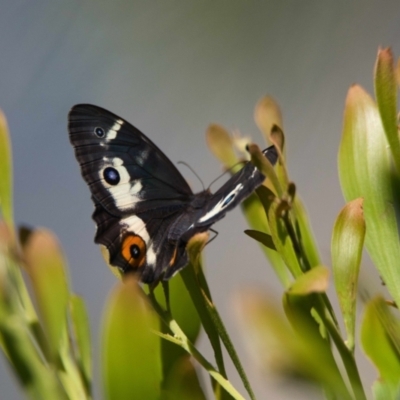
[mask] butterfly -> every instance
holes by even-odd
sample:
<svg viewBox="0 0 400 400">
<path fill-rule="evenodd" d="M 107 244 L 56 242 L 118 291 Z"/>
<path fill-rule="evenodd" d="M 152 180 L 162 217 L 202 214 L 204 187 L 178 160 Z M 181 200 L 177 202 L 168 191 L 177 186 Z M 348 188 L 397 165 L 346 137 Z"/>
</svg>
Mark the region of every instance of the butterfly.
<svg viewBox="0 0 400 400">
<path fill-rule="evenodd" d="M 95 243 L 102 245 L 107 255 L 110 265 L 119 268 L 123 273 L 134 272 L 139 274 L 142 282 L 150 284 L 169 279 L 188 264 L 187 243 L 195 234 L 207 231 L 230 210 L 251 194 L 265 180 L 265 176 L 250 162 L 245 163 L 244 167 L 236 173 L 218 190 L 213 195 L 209 189 L 194 194 L 182 175 L 162 151 L 145 135 L 127 121 L 100 107 L 87 104 L 74 105 L 69 114 L 68 125 L 69 137 L 79 163 L 83 177 L 90 189 L 95 208 L 93 218 L 97 226 L 95 237 Z M 278 156 L 275 146 L 270 146 L 262 152 L 273 165 L 277 162 Z"/>
</svg>

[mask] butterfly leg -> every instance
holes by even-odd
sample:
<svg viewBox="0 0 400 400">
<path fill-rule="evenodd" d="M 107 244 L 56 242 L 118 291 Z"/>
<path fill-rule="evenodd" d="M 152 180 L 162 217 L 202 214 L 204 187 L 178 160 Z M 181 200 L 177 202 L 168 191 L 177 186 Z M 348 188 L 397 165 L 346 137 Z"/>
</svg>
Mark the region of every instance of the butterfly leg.
<svg viewBox="0 0 400 400">
<path fill-rule="evenodd" d="M 215 230 L 211 228 L 209 228 L 209 232 L 210 231 L 214 233 L 214 235 L 211 239 L 207 241 L 206 245 L 207 245 L 215 239 L 218 235 L 219 234 L 218 231 Z"/>
</svg>

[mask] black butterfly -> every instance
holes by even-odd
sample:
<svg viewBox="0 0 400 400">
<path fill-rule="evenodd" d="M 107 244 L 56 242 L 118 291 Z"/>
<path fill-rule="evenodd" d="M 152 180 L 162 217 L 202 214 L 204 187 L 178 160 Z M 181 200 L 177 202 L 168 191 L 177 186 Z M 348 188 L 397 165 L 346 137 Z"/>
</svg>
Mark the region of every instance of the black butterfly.
<svg viewBox="0 0 400 400">
<path fill-rule="evenodd" d="M 195 234 L 209 230 L 212 224 L 224 217 L 226 212 L 234 207 L 251 194 L 266 178 L 252 163 L 248 162 L 240 171 L 235 174 L 214 194 L 207 190 L 194 194 L 181 174 L 161 150 L 136 128 L 129 123 L 108 111 L 93 105 L 81 104 L 73 107 L 69 114 L 69 134 L 83 177 L 89 186 L 95 207 L 93 218 L 98 226 L 94 241 L 104 246 L 108 253 L 110 265 L 117 267 L 125 273 L 132 271 L 139 272 L 141 281 L 148 283 L 157 282 L 161 279 L 168 280 L 188 263 L 186 248 L 188 242 Z M 262 152 L 272 164 L 276 163 L 278 157 L 275 146 L 271 146 Z"/>
</svg>

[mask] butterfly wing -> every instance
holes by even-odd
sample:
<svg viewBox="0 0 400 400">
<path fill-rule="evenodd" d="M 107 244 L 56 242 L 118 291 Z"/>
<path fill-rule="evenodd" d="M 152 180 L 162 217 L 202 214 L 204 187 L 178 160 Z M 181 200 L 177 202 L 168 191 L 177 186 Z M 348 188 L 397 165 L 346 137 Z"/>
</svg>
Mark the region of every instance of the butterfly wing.
<svg viewBox="0 0 400 400">
<path fill-rule="evenodd" d="M 76 157 L 80 165 L 83 177 L 88 184 L 94 199 L 100 204 L 112 215 L 121 217 L 154 209 L 165 208 L 179 208 L 192 195 L 192 191 L 181 174 L 161 150 L 142 133 L 128 122 L 106 110 L 96 106 L 84 104 L 80 104 L 73 107 L 69 114 L 69 130 L 70 140 L 75 150 Z"/>
<path fill-rule="evenodd" d="M 122 219 L 113 216 L 106 212 L 100 204 L 95 204 L 95 210 L 93 217 L 97 225 L 97 230 L 95 238 L 95 243 L 102 245 L 106 251 L 108 263 L 112 266 L 120 269 L 123 273 L 127 273 L 131 271 L 139 273 L 141 281 L 145 283 L 158 282 L 166 268 L 171 264 L 172 259 L 183 268 L 187 263 L 187 258 L 186 251 L 179 255 L 179 261 L 176 252 L 176 247 L 168 241 L 167 237 L 170 226 L 179 215 L 179 213 L 164 214 L 162 218 L 153 217 L 147 214 L 133 215 Z"/>
<path fill-rule="evenodd" d="M 206 206 L 198 214 L 196 221 L 197 226 L 204 226 L 211 225 L 225 216 L 226 212 L 234 208 L 250 195 L 262 184 L 266 177 L 250 162 L 247 162 L 243 168 L 232 176 L 217 192 L 212 195 Z M 274 166 L 278 159 L 278 153 L 273 145 L 262 151 L 264 155 Z"/>
<path fill-rule="evenodd" d="M 250 162 L 247 162 L 242 169 L 233 175 L 216 193 L 212 194 L 208 191 L 197 194 L 195 199 L 192 202 L 188 212 L 180 215 L 169 228 L 168 241 L 177 243 L 179 248 L 184 247 L 186 244 L 195 234 L 206 231 L 216 222 L 224 217 L 227 212 L 235 207 L 249 196 L 262 184 L 266 177 Z M 278 153 L 273 145 L 263 151 L 264 156 L 269 160 L 272 165 L 275 165 L 278 159 Z M 168 279 L 174 275 L 182 267 L 171 265 L 171 267 L 165 270 L 164 279 Z M 203 202 L 199 200 L 203 197 Z"/>
<path fill-rule="evenodd" d="M 93 217 L 97 225 L 95 241 L 106 248 L 110 265 L 118 267 L 124 272 L 137 271 L 141 274 L 141 280 L 148 283 L 158 280 L 164 268 L 172 258 L 176 260 L 176 249 L 166 239 L 171 224 L 183 213 L 193 196 L 192 191 L 180 173 L 167 157 L 142 133 L 126 121 L 106 110 L 93 105 L 81 104 L 73 107 L 69 115 L 69 134 L 83 177 L 89 186 L 95 206 Z M 186 254 L 181 254 L 178 264 L 186 263 Z"/>
</svg>

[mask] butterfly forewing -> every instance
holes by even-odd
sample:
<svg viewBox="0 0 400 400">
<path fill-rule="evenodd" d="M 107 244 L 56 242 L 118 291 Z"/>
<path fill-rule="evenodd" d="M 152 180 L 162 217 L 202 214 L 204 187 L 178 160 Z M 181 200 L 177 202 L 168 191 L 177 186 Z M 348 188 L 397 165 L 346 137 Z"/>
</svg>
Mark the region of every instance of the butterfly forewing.
<svg viewBox="0 0 400 400">
<path fill-rule="evenodd" d="M 212 224 L 224 217 L 225 213 L 238 205 L 259 187 L 265 179 L 265 177 L 251 162 L 247 162 L 240 171 L 236 172 L 227 182 L 212 195 L 207 203 L 202 209 L 197 218 L 196 223 L 197 226 L 211 225 Z M 270 146 L 262 152 L 273 166 L 277 161 L 278 155 L 274 146 Z"/>
<path fill-rule="evenodd" d="M 81 167 L 82 174 L 89 186 L 93 196 L 108 212 L 115 216 L 122 216 L 162 207 L 178 207 L 187 201 L 188 197 L 192 195 L 191 189 L 177 169 L 161 151 L 144 135 L 137 129 L 127 122 L 111 113 L 99 107 L 84 104 L 73 107 L 69 115 L 69 125 L 70 139 Z"/>
</svg>

